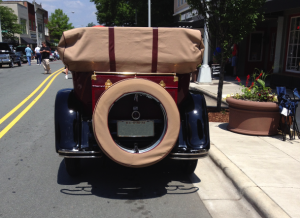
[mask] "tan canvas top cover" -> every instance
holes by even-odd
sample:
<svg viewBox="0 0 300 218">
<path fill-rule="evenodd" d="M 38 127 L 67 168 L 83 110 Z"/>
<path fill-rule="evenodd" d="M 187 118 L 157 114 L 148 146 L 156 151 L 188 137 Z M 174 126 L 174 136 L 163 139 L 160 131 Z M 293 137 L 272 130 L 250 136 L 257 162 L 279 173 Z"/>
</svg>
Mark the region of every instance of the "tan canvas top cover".
<svg viewBox="0 0 300 218">
<path fill-rule="evenodd" d="M 61 58 L 64 63 L 71 71 L 84 72 L 92 71 L 113 72 L 141 72 L 148 73 L 152 72 L 165 73 L 175 72 L 180 74 L 192 72 L 202 61 L 204 47 L 200 31 L 196 30 L 180 28 L 158 28 L 136 27 L 101 27 L 95 28 L 87 27 L 85 28 L 77 28 L 64 32 L 58 46 L 58 51 Z"/>
</svg>

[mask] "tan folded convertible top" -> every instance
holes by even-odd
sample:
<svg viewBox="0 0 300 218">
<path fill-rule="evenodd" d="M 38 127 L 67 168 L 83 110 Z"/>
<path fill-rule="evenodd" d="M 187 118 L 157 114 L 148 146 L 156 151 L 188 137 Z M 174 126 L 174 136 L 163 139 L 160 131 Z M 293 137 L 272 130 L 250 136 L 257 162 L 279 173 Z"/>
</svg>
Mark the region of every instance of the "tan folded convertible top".
<svg viewBox="0 0 300 218">
<path fill-rule="evenodd" d="M 169 73 L 173 72 L 181 74 L 192 72 L 202 61 L 204 47 L 200 31 L 181 28 L 158 28 L 136 27 L 103 27 L 95 28 L 88 27 L 84 28 L 77 28 L 64 32 L 58 46 L 58 51 L 61 58 L 64 63 L 71 71 L 84 72 L 96 71 L 109 72 L 118 72 Z"/>
</svg>

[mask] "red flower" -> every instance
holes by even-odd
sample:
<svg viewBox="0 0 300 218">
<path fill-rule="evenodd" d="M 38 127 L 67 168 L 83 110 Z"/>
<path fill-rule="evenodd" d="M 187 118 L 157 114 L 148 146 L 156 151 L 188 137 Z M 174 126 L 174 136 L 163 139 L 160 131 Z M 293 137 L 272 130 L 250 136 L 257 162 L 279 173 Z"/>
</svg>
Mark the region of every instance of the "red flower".
<svg viewBox="0 0 300 218">
<path fill-rule="evenodd" d="M 261 96 L 261 94 L 258 94 L 258 96 Z"/>
<path fill-rule="evenodd" d="M 240 84 L 241 81 L 239 77 L 236 77 L 235 81 L 236 79 Z"/>
<path fill-rule="evenodd" d="M 254 82 L 252 82 L 251 87 L 250 85 L 249 90 L 254 86 Z"/>
<path fill-rule="evenodd" d="M 250 75 L 248 75 L 247 78 L 246 83 L 246 87 L 248 87 L 249 79 L 250 79 Z"/>
<path fill-rule="evenodd" d="M 257 76 L 256 81 L 262 76 L 262 73 L 260 73 L 258 77 Z"/>
</svg>

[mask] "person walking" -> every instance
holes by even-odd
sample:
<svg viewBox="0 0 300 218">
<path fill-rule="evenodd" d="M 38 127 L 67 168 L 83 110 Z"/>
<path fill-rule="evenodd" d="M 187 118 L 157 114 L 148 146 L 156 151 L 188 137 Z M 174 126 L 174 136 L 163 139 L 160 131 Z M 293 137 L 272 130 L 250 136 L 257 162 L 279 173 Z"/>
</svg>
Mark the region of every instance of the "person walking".
<svg viewBox="0 0 300 218">
<path fill-rule="evenodd" d="M 51 71 L 49 62 L 49 58 L 51 51 L 49 47 L 47 47 L 45 42 L 42 43 L 42 49 L 41 47 L 40 51 L 42 58 L 42 62 L 44 69 L 44 74 L 49 74 L 47 73 L 51 74 Z"/>
<path fill-rule="evenodd" d="M 65 74 L 65 79 L 68 79 L 68 73 L 69 71 L 67 67 L 65 65 L 65 70 L 64 71 L 66 75 Z"/>
<path fill-rule="evenodd" d="M 29 44 L 28 44 L 26 49 L 25 50 L 26 55 L 28 63 L 28 66 L 31 66 L 31 61 L 32 51 L 30 47 L 29 48 Z"/>
<path fill-rule="evenodd" d="M 35 49 L 36 57 L 37 61 L 37 65 L 41 65 L 41 57 L 40 48 L 38 45 Z"/>
<path fill-rule="evenodd" d="M 233 75 L 234 77 L 237 76 L 237 71 L 236 73 L 237 67 L 237 60 L 238 48 L 237 44 L 234 44 L 232 47 L 232 59 Z"/>
</svg>

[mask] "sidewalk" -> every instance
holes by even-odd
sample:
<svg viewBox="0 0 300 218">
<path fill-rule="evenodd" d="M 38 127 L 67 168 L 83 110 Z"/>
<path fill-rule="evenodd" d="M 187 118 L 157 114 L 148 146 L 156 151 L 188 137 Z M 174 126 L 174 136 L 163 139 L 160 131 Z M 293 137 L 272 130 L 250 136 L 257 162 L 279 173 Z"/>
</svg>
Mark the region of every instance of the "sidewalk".
<svg viewBox="0 0 300 218">
<path fill-rule="evenodd" d="M 300 217 L 300 139 L 290 140 L 287 135 L 287 141 L 282 141 L 282 135 L 270 136 L 251 136 L 234 133 L 227 130 L 227 123 L 214 123 L 210 122 L 210 129 L 211 149 L 209 153 L 210 158 L 218 165 L 246 199 L 255 207 L 262 217 L 294 217 L 292 218 Z M 190 88 L 199 90 L 211 97 L 216 96 L 218 85 L 218 80 L 213 80 L 213 83 L 208 85 L 191 83 Z M 233 77 L 226 77 L 224 83 L 223 94 L 229 94 L 239 92 L 240 87 Z M 298 112 L 297 121 L 300 125 L 300 111 L 298 106 L 297 114 Z"/>
</svg>

